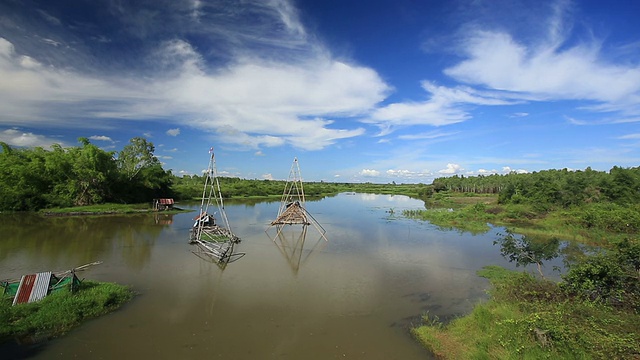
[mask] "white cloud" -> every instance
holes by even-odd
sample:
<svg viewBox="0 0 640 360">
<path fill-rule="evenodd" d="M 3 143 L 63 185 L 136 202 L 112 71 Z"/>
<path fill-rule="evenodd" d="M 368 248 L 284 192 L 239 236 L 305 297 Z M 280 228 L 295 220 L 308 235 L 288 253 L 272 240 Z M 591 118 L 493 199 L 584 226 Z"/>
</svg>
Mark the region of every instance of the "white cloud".
<svg viewBox="0 0 640 360">
<path fill-rule="evenodd" d="M 39 135 L 29 132 L 23 132 L 15 128 L 13 129 L 7 129 L 0 132 L 0 141 L 12 146 L 23 147 L 40 147 L 47 148 L 54 144 L 58 144 L 64 147 L 68 146 L 64 142 L 41 135 Z"/>
<path fill-rule="evenodd" d="M 505 32 L 474 29 L 462 47 L 467 59 L 445 70 L 446 74 L 462 82 L 510 92 L 533 95 L 549 99 L 578 99 L 609 103 L 624 103 L 629 104 L 637 99 L 640 88 L 640 66 L 629 64 L 616 64 L 607 62 L 602 55 L 599 41 L 585 42 L 570 46 L 566 45 L 566 35 L 558 31 L 558 24 L 552 27 L 551 36 L 539 44 L 526 45 L 515 40 Z"/>
<path fill-rule="evenodd" d="M 453 136 L 459 132 L 452 132 L 432 131 L 429 132 L 425 132 L 408 135 L 402 135 L 398 136 L 399 139 L 406 140 L 423 140 L 427 139 L 428 140 Z"/>
<path fill-rule="evenodd" d="M 482 168 L 477 171 L 477 174 L 482 175 L 486 175 L 497 174 L 498 172 L 498 171 L 494 169 L 490 170 L 482 169 Z"/>
<path fill-rule="evenodd" d="M 452 175 L 457 174 L 463 171 L 464 170 L 460 165 L 456 164 L 448 163 L 450 164 L 447 164 L 446 168 L 438 171 L 438 173 L 446 175 Z"/>
<path fill-rule="evenodd" d="M 634 134 L 629 134 L 618 137 L 618 139 L 621 139 L 625 140 L 630 139 L 636 140 L 634 139 L 640 139 L 640 133 L 632 133 Z"/>
<path fill-rule="evenodd" d="M 507 174 L 514 172 L 520 174 L 525 174 L 530 172 L 524 169 L 512 169 L 511 167 L 507 166 L 506 166 L 502 168 L 502 173 Z"/>
<path fill-rule="evenodd" d="M 418 125 L 443 126 L 458 123 L 470 119 L 471 115 L 460 107 L 461 104 L 486 105 L 507 105 L 515 103 L 511 100 L 509 95 L 496 92 L 479 91 L 466 86 L 459 86 L 452 88 L 437 85 L 432 82 L 424 80 L 422 84 L 423 89 L 431 96 L 425 101 L 420 101 L 393 103 L 373 111 L 369 118 L 363 120 L 363 122 L 375 124 L 383 129 L 381 135 L 391 132 L 394 127 Z"/>
<path fill-rule="evenodd" d="M 272 174 L 270 173 L 265 174 L 261 175 L 261 178 L 267 180 L 274 180 L 274 178 Z"/>
<path fill-rule="evenodd" d="M 371 169 L 363 169 L 360 173 L 361 176 L 368 177 L 377 177 L 380 175 L 380 171 Z"/>
<path fill-rule="evenodd" d="M 434 174 L 429 171 L 414 171 L 405 169 L 399 170 L 395 170 L 391 169 L 386 171 L 386 174 L 391 177 L 399 178 L 404 179 L 423 179 L 428 177 L 432 177 Z"/>
<path fill-rule="evenodd" d="M 178 128 L 174 128 L 176 129 L 170 129 L 166 131 L 166 134 L 174 137 L 179 135 L 180 133 L 180 129 Z"/>
<path fill-rule="evenodd" d="M 92 140 L 99 141 L 114 142 L 110 137 L 106 136 L 94 135 L 95 136 L 90 136 L 89 139 Z"/>
<path fill-rule="evenodd" d="M 359 116 L 369 111 L 386 96 L 389 88 L 372 69 L 353 65 L 323 56 L 292 63 L 266 61 L 253 58 L 245 58 L 215 72 L 207 72 L 198 53 L 186 42 L 171 42 L 165 44 L 160 56 L 162 64 L 169 64 L 176 72 L 170 76 L 159 74 L 152 79 L 114 78 L 102 79 L 49 67 L 20 66 L 22 57 L 16 53 L 12 44 L 0 37 L 0 77 L 4 79 L 0 86 L 0 110 L 9 124 L 38 124 L 52 121 L 69 126 L 103 126 L 110 118 L 136 120 L 178 117 L 185 118 L 182 123 L 206 131 L 218 131 L 222 128 L 233 129 L 243 136 L 237 137 L 221 137 L 220 141 L 255 146 L 279 146 L 285 144 L 304 149 L 317 150 L 332 144 L 338 140 L 363 135 L 365 129 L 344 127 L 330 118 Z M 173 129 L 166 133 L 176 136 L 179 129 Z"/>
</svg>

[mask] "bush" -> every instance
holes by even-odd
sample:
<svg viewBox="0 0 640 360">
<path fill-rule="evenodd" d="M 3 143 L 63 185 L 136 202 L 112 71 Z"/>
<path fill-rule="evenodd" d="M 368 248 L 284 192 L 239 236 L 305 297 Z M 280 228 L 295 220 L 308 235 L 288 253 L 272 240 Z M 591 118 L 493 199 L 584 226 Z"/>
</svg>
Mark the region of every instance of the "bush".
<svg viewBox="0 0 640 360">
<path fill-rule="evenodd" d="M 571 266 L 567 274 L 563 276 L 563 282 L 559 285 L 570 294 L 580 296 L 593 301 L 602 302 L 613 306 L 627 308 L 640 312 L 640 243 L 632 242 L 627 239 L 617 244 L 613 250 L 605 251 L 589 257 Z"/>
</svg>

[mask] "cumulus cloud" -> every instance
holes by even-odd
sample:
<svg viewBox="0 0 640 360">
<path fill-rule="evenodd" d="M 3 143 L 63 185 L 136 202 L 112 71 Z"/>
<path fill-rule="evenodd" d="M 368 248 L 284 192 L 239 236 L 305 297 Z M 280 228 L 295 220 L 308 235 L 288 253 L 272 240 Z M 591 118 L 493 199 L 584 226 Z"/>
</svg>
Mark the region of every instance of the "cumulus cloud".
<svg viewBox="0 0 640 360">
<path fill-rule="evenodd" d="M 452 175 L 457 174 L 463 171 L 464 170 L 461 166 L 457 164 L 456 164 L 451 163 L 447 164 L 446 168 L 438 171 L 438 173 L 445 175 Z"/>
<path fill-rule="evenodd" d="M 64 147 L 68 146 L 64 142 L 41 135 L 35 134 L 31 132 L 24 132 L 15 128 L 0 131 L 0 141 L 12 146 L 23 147 L 40 147 L 47 148 L 54 144 L 58 144 Z"/>
<path fill-rule="evenodd" d="M 371 169 L 363 169 L 360 173 L 361 176 L 368 177 L 377 177 L 380 175 L 380 171 Z"/>
<path fill-rule="evenodd" d="M 512 169 L 511 167 L 507 166 L 506 166 L 502 168 L 502 173 L 504 174 L 508 174 L 514 172 L 519 174 L 523 174 L 528 173 L 530 172 L 524 169 Z"/>
<path fill-rule="evenodd" d="M 113 141 L 110 137 L 101 135 L 95 135 L 89 137 L 90 140 L 99 141 L 113 142 Z"/>
<path fill-rule="evenodd" d="M 174 128 L 176 129 L 170 129 L 166 131 L 166 134 L 170 136 L 174 136 L 174 137 L 179 135 L 180 133 L 180 129 L 178 128 Z"/>
</svg>

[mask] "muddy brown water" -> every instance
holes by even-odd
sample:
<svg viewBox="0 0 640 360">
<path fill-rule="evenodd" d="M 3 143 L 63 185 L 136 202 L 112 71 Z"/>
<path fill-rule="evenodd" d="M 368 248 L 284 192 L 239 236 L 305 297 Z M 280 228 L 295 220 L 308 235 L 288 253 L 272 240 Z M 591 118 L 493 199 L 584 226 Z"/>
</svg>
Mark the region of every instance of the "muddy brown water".
<svg viewBox="0 0 640 360">
<path fill-rule="evenodd" d="M 172 215 L 156 214 L 92 217 L 57 217 L 45 218 L 29 215 L 0 215 L 0 278 L 15 278 L 27 273 L 48 270 L 59 271 L 96 261 L 104 262 L 79 274 L 82 278 L 130 285 L 138 295 L 118 311 L 87 322 L 61 337 L 33 344 L 21 345 L 11 342 L 0 346 L 4 358 L 61 359 L 203 359 L 208 358 L 243 359 L 427 359 L 432 357 L 410 334 L 410 328 L 420 323 L 421 316 L 426 313 L 445 319 L 469 312 L 475 304 L 484 299 L 488 282 L 475 274 L 477 270 L 490 263 L 510 267 L 493 244 L 499 230 L 480 235 L 440 230 L 429 223 L 402 218 L 403 209 L 424 209 L 424 202 L 403 196 L 363 194 L 341 194 L 318 201 L 307 201 L 306 208 L 326 231 L 326 242 L 311 225 L 303 235 L 301 226 L 286 226 L 280 239 L 268 224 L 276 217 L 279 202 L 248 204 L 227 202 L 225 208 L 233 231 L 243 240 L 235 249 L 247 255 L 222 269 L 214 263 L 201 259 L 192 252 L 195 248 L 188 243 L 189 230 L 199 204 L 176 204 L 195 211 Z"/>
</svg>

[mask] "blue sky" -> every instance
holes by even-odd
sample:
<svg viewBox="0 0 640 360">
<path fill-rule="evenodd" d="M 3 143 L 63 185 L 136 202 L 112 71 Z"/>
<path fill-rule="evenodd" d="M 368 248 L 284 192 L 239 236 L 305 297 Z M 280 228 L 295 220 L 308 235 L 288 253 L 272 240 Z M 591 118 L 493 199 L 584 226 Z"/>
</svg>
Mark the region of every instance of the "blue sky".
<svg viewBox="0 0 640 360">
<path fill-rule="evenodd" d="M 105 150 L 119 151 L 133 137 L 144 136 L 156 146 L 156 156 L 175 174 L 199 174 L 208 165 L 208 148 L 215 147 L 218 173 L 252 179 L 287 179 L 294 157 L 298 158 L 304 181 L 427 183 L 442 176 L 536 171 L 561 168 L 607 170 L 614 166 L 633 167 L 640 165 L 640 4 L 633 1 L 405 0 L 222 0 L 68 1 L 0 0 L 0 140 L 14 146 L 78 146 L 77 137 L 86 137 Z"/>
</svg>

